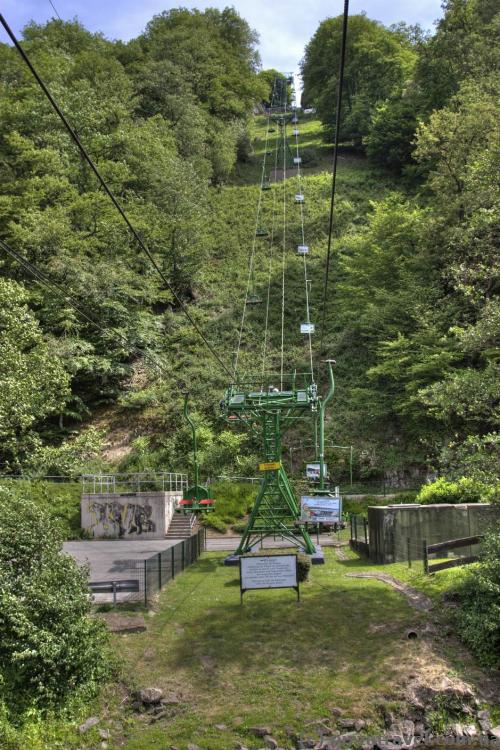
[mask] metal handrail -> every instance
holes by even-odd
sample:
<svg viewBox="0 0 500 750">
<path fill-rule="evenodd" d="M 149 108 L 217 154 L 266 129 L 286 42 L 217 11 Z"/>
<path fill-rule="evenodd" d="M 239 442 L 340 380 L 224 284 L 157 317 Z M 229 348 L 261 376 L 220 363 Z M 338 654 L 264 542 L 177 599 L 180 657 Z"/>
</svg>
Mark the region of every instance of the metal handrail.
<svg viewBox="0 0 500 750">
<path fill-rule="evenodd" d="M 146 491 L 172 491 L 183 492 L 188 486 L 188 474 L 169 472 L 139 472 L 128 474 L 86 474 L 81 477 L 83 494 L 107 494 L 131 491 L 137 492 Z"/>
</svg>

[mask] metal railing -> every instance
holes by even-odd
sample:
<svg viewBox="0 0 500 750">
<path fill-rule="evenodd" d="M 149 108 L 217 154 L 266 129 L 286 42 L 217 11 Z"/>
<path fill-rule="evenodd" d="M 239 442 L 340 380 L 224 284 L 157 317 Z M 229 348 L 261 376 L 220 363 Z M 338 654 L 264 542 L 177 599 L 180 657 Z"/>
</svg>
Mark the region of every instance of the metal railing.
<svg viewBox="0 0 500 750">
<path fill-rule="evenodd" d="M 357 552 L 366 556 L 369 556 L 369 529 L 367 517 L 351 513 L 349 516 L 350 536 L 350 547 Z"/>
<path fill-rule="evenodd" d="M 422 540 L 422 555 L 424 572 L 427 574 L 475 562 L 479 559 L 479 546 L 484 539 L 484 535 L 477 535 L 467 537 L 443 541 L 438 543 L 428 544 L 427 540 Z M 431 563 L 429 558 L 432 554 L 439 559 L 450 555 L 450 550 L 454 550 L 451 553 L 451 559 Z M 469 554 L 465 555 L 456 554 L 455 549 L 467 548 Z"/>
<path fill-rule="evenodd" d="M 205 530 L 203 526 L 198 532 L 160 552 L 144 560 L 120 560 L 120 571 L 113 580 L 96 582 L 90 581 L 89 586 L 94 595 L 94 602 L 98 604 L 103 603 L 102 596 L 106 596 L 106 601 L 112 600 L 114 604 L 129 602 L 141 602 L 147 606 L 154 596 L 162 590 L 164 586 L 197 560 L 205 549 Z"/>
<path fill-rule="evenodd" d="M 183 492 L 188 486 L 188 478 L 186 474 L 166 472 L 143 472 L 128 474 L 86 474 L 81 477 L 83 494 L 107 494 L 114 493 L 123 494 L 153 491 L 168 491 Z"/>
</svg>

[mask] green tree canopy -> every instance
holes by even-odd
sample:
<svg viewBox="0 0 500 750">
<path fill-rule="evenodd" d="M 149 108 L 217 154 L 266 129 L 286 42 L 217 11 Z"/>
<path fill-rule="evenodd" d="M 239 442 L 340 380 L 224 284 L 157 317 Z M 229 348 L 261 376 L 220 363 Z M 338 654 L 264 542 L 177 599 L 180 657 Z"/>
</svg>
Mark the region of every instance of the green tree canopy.
<svg viewBox="0 0 500 750">
<path fill-rule="evenodd" d="M 52 343 L 44 337 L 38 323 L 26 304 L 28 295 L 21 285 L 13 281 L 0 278 L 0 459 L 4 471 L 18 467 L 19 462 L 37 442 L 37 424 L 50 415 L 61 411 L 69 394 L 69 378 L 58 358 L 54 356 L 55 349 Z"/>
<path fill-rule="evenodd" d="M 416 54 L 408 38 L 400 33 L 389 29 L 363 15 L 352 15 L 349 19 L 344 80 L 344 96 L 341 125 L 341 139 L 361 144 L 369 129 L 370 119 L 378 104 L 387 98 L 401 91 L 416 62 Z M 315 105 L 330 139 L 335 121 L 335 107 L 342 32 L 342 16 L 322 21 L 307 47 L 302 65 L 303 87 L 302 105 Z"/>
</svg>

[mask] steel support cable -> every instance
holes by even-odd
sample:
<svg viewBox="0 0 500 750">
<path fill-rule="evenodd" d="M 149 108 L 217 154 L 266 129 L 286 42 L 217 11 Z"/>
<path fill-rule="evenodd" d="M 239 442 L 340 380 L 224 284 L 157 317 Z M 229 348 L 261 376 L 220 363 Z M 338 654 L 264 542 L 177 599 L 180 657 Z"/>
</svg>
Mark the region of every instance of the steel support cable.
<svg viewBox="0 0 500 750">
<path fill-rule="evenodd" d="M 281 347 L 280 370 L 280 385 L 282 391 L 283 389 L 284 359 L 284 332 L 285 310 L 285 283 L 286 261 L 286 170 L 286 146 L 287 148 L 286 131 L 287 99 L 287 90 L 285 86 L 284 101 L 283 125 L 282 129 L 283 141 L 283 210 L 282 263 L 282 293 L 281 316 Z"/>
<path fill-rule="evenodd" d="M 49 0 L 49 2 L 56 15 L 59 20 L 62 20 L 53 1 L 54 0 Z"/>
<path fill-rule="evenodd" d="M 303 253 L 303 260 L 304 275 L 305 291 L 306 315 L 306 323 L 310 326 L 310 310 L 309 287 L 309 283 L 307 271 L 307 254 Z M 308 335 L 308 342 L 311 376 L 313 383 L 314 381 L 313 349 L 312 346 L 312 334 L 309 328 Z M 302 245 L 305 245 L 304 210 L 304 205 L 301 200 L 300 207 L 301 231 Z M 299 194 L 303 195 L 302 177 L 300 165 L 300 161 L 297 161 L 297 179 Z M 299 160 L 299 143 L 298 128 L 295 128 L 295 135 L 296 157 Z"/>
<path fill-rule="evenodd" d="M 336 113 L 332 175 L 329 222 L 327 253 L 325 268 L 325 275 L 323 297 L 321 331 L 319 353 L 323 352 L 323 343 L 325 331 L 328 288 L 331 253 L 335 199 L 338 152 L 342 98 L 346 48 L 348 21 L 349 0 L 344 0 L 342 35 L 336 106 Z"/>
<path fill-rule="evenodd" d="M 273 189 L 272 221 L 271 226 L 270 244 L 269 266 L 267 292 L 264 334 L 262 362 L 262 379 L 264 379 L 267 352 L 270 299 L 272 272 L 273 250 L 276 225 L 277 207 L 277 191 Z M 279 139 L 276 138 L 275 145 L 274 171 L 276 176 L 278 164 Z"/>
<path fill-rule="evenodd" d="M 88 164 L 111 201 L 136 241 L 140 249 L 147 257 L 155 270 L 171 293 L 179 307 L 191 324 L 211 354 L 225 373 L 231 376 L 232 374 L 196 322 L 168 279 L 165 275 L 133 225 L 119 202 L 109 187 L 73 128 L 19 42 L 2 14 L 0 12 L 0 21 L 11 40 L 57 114 L 85 160 Z"/>
<path fill-rule="evenodd" d="M 259 193 L 256 212 L 253 238 L 250 256 L 246 288 L 238 337 L 237 349 L 235 354 L 232 377 L 236 381 L 244 327 L 246 318 L 246 312 L 249 294 L 252 281 L 254 285 L 254 261 L 257 238 L 257 231 L 259 224 L 260 214 L 262 202 L 262 196 L 266 165 L 267 155 L 267 149 L 269 133 L 269 127 L 271 115 L 272 103 L 274 95 L 274 89 L 277 79 L 275 79 L 271 99 L 271 106 L 269 110 L 266 125 L 266 132 L 264 152 Z"/>
<path fill-rule="evenodd" d="M 136 346 L 130 343 L 125 335 L 116 329 L 106 329 L 81 306 L 79 300 L 56 282 L 50 279 L 50 277 L 37 266 L 32 263 L 11 247 L 4 240 L 0 239 L 0 248 L 20 264 L 36 279 L 38 283 L 47 288 L 54 293 L 77 312 L 91 325 L 97 330 L 106 335 L 112 334 L 119 339 L 133 352 L 149 360 L 155 367 L 169 375 L 172 373 L 155 357 L 146 350 Z"/>
</svg>

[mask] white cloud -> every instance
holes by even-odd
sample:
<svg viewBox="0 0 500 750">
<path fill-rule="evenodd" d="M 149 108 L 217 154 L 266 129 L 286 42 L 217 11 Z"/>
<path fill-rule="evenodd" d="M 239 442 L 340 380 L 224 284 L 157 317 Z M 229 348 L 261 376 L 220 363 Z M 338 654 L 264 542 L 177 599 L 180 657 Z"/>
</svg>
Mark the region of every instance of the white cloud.
<svg viewBox="0 0 500 750">
<path fill-rule="evenodd" d="M 264 66 L 287 71 L 296 71 L 303 54 L 305 46 L 321 21 L 327 17 L 341 14 L 343 10 L 343 0 L 332 2 L 328 0 L 237 0 L 188 1 L 170 2 L 163 0 L 142 0 L 139 4 L 134 0 L 52 0 L 62 18 L 69 19 L 78 16 L 84 25 L 93 31 L 101 31 L 110 38 L 130 39 L 140 33 L 154 14 L 179 6 L 203 9 L 210 6 L 222 8 L 232 4 L 260 35 L 260 52 Z M 350 14 L 366 12 L 368 16 L 388 25 L 401 20 L 411 23 L 419 23 L 426 28 L 431 28 L 434 20 L 441 15 L 440 0 L 400 0 L 399 4 L 385 0 L 350 0 Z M 49 0 L 2 0 L 4 14 L 17 33 L 31 18 L 42 23 L 54 15 Z"/>
</svg>

